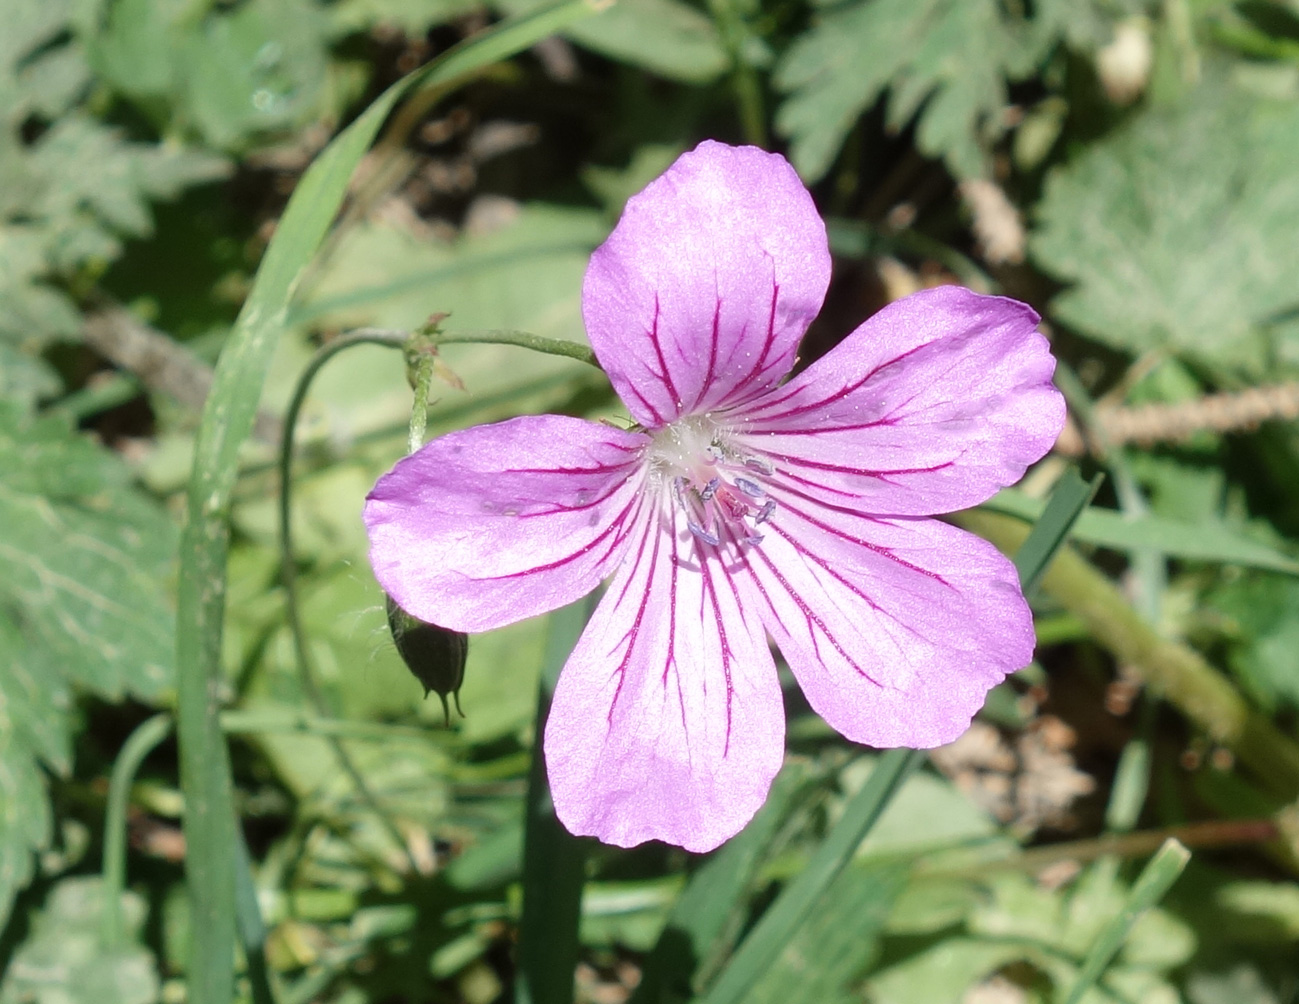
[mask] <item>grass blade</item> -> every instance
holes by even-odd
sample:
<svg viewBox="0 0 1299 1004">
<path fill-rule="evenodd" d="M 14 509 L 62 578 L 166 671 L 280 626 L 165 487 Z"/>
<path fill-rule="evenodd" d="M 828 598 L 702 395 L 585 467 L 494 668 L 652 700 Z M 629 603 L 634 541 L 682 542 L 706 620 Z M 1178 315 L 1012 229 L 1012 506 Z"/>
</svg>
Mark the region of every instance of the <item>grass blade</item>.
<svg viewBox="0 0 1299 1004">
<path fill-rule="evenodd" d="M 1168 839 L 1143 870 L 1130 892 L 1122 911 L 1108 923 L 1088 952 L 1076 982 L 1065 1000 L 1065 1004 L 1076 1004 L 1101 977 L 1112 959 L 1122 946 L 1133 926 L 1142 914 L 1158 903 L 1180 875 L 1190 858 L 1190 851 L 1175 839 Z"/>
<path fill-rule="evenodd" d="M 238 858 L 236 872 L 236 926 L 244 955 L 253 1004 L 276 1004 L 271 982 L 270 971 L 265 955 L 266 929 L 258 901 L 250 856 L 242 834 L 236 832 L 236 850 Z"/>
<path fill-rule="evenodd" d="M 574 988 L 574 974 L 578 958 L 582 892 L 586 851 L 582 842 L 568 833 L 556 817 L 547 782 L 542 740 L 554 688 L 561 670 L 587 622 L 591 608 L 589 598 L 550 614 L 549 632 L 538 694 L 534 750 L 526 804 L 523 873 L 523 909 L 520 927 L 515 995 L 516 1004 L 572 1004 Z"/>
<path fill-rule="evenodd" d="M 641 979 L 627 1004 L 658 1004 L 690 998 L 694 985 L 707 977 L 708 963 L 713 959 L 730 921 L 744 901 L 764 853 L 802 781 L 803 772 L 788 762 L 775 780 L 766 802 L 746 828 L 710 857 L 692 876 L 673 908 L 662 933 L 642 967 Z"/>
<path fill-rule="evenodd" d="M 448 89 L 475 72 L 525 48 L 595 10 L 584 0 L 569 1 L 503 24 L 467 42 L 393 85 L 328 145 L 304 175 L 287 206 L 217 366 L 198 432 L 188 496 L 188 515 L 181 542 L 177 626 L 178 715 L 182 784 L 186 798 L 187 873 L 194 917 L 188 990 L 190 1004 L 229 1004 L 234 992 L 235 896 L 235 838 L 229 765 L 220 725 L 220 657 L 231 495 L 236 477 L 238 451 L 250 433 L 269 362 L 295 288 L 325 236 L 343 200 L 352 172 L 396 102 L 417 87 L 432 85 Z"/>
<path fill-rule="evenodd" d="M 1087 507 L 1100 486 L 1101 476 L 1094 478 L 1090 483 L 1083 481 L 1075 469 L 1070 468 L 1059 481 L 1048 503 L 1035 523 L 1029 536 L 1015 554 L 1013 561 L 1020 577 L 1025 595 L 1032 592 L 1057 551 L 1062 546 L 1075 522 Z"/>
<path fill-rule="evenodd" d="M 102 940 L 106 947 L 117 946 L 125 938 L 121 904 L 126 882 L 126 819 L 131 790 L 137 772 L 143 761 L 171 732 L 172 722 L 169 715 L 159 714 L 140 724 L 128 737 L 113 765 L 108 788 L 102 868 L 104 885 L 102 928 Z"/>
<path fill-rule="evenodd" d="M 1238 565 L 1293 575 L 1299 574 L 1299 561 L 1272 547 L 1241 535 L 1232 528 L 1211 523 L 1196 525 L 1151 514 L 1135 516 L 1103 508 L 1087 508 L 1080 514 L 1071 531 L 1074 540 L 1120 551 L 1153 549 L 1173 558 Z M 984 504 L 983 508 L 1016 516 L 1031 522 L 1041 517 L 1046 504 L 1015 489 L 1005 489 Z"/>
<path fill-rule="evenodd" d="M 843 814 L 805 868 L 781 893 L 751 931 L 705 998 L 705 1004 L 738 1004 L 777 957 L 823 893 L 834 882 L 903 782 L 924 761 L 925 753 L 917 750 L 893 749 L 882 755 L 864 786 L 848 803 Z"/>
</svg>

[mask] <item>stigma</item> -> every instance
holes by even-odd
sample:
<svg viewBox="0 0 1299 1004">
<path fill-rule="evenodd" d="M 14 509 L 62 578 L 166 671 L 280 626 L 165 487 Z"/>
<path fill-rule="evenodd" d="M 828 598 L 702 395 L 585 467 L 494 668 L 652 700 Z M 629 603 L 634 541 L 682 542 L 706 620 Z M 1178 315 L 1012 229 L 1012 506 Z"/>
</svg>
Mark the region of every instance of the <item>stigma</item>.
<svg viewBox="0 0 1299 1004">
<path fill-rule="evenodd" d="M 651 483 L 656 483 L 668 506 L 683 511 L 688 529 L 700 545 L 716 548 L 728 541 L 754 546 L 763 540 L 759 528 L 772 517 L 777 507 L 764 486 L 777 472 L 766 459 L 738 450 L 724 425 L 708 414 L 687 416 L 654 432 L 647 455 Z"/>
</svg>

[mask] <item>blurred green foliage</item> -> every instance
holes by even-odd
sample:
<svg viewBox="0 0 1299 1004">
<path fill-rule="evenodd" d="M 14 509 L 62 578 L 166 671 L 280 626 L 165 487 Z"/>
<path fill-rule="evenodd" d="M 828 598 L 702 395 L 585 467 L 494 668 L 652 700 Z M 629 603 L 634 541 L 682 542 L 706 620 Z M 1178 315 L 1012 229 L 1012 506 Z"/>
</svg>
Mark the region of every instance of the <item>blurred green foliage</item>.
<svg viewBox="0 0 1299 1004">
<path fill-rule="evenodd" d="M 1136 595 L 1163 637 L 1195 647 L 1293 741 L 1299 704 L 1299 443 L 1292 406 L 1231 425 L 1204 397 L 1299 379 L 1299 7 L 1291 0 L 845 0 L 622 0 L 434 105 L 418 97 L 399 109 L 353 181 L 341 220 L 303 277 L 269 373 L 258 433 L 244 451 L 233 509 L 222 701 L 274 992 L 282 1002 L 491 1001 L 508 994 L 523 865 L 523 807 L 548 622 L 535 620 L 472 639 L 459 719 L 449 731 L 393 652 L 358 516 L 367 488 L 404 450 L 410 393 L 400 355 L 369 346 L 327 366 L 313 385 L 300 433 L 292 516 L 304 618 L 328 715 L 312 711 L 285 620 L 276 535 L 274 434 L 298 375 L 321 341 L 358 325 L 411 329 L 437 311 L 452 330 L 507 328 L 581 342 L 582 269 L 628 197 L 702 137 L 769 142 L 792 157 L 837 235 L 836 286 L 805 351 L 817 355 L 891 296 L 951 278 L 1028 299 L 1044 313 L 1058 353 L 1099 408 L 1190 407 L 1191 435 L 1139 438 L 1080 459 L 1119 480 L 1074 525 L 1074 539 Z M 99 864 L 107 776 L 130 729 L 174 703 L 174 579 L 179 500 L 192 458 L 198 401 L 94 335 L 86 318 L 117 308 L 200 378 L 221 347 L 288 194 L 313 156 L 389 82 L 499 18 L 539 7 L 530 0 L 0 0 L 0 997 L 0 1004 L 135 1004 L 178 999 L 187 964 L 175 747 L 160 746 L 131 790 L 126 936 L 105 942 Z M 1107 639 L 1048 596 L 1037 600 L 1041 661 L 1007 683 L 968 739 L 911 779 L 744 999 L 1017 1004 L 1063 1000 L 1087 955 L 1129 897 L 1143 843 L 1097 846 L 1118 758 L 1139 743 L 1138 830 L 1269 817 L 1283 807 L 1190 720 L 1138 687 L 1142 666 L 1114 666 Z M 770 804 L 746 833 L 703 862 L 664 848 L 587 850 L 580 999 L 677 1001 L 709 992 L 754 924 L 814 856 L 875 764 L 820 725 L 790 689 L 790 760 Z M 1143 915 L 1085 1001 L 1278 1004 L 1299 994 L 1299 885 L 1293 856 L 1253 838 L 1242 851 L 1200 853 L 1165 903 Z M 604 378 L 577 362 L 500 345 L 453 345 L 429 410 L 429 435 L 531 411 L 617 416 Z M 1061 465 L 1054 458 L 989 507 L 1035 520 Z M 366 784 L 359 790 L 326 737 L 336 737 Z"/>
</svg>

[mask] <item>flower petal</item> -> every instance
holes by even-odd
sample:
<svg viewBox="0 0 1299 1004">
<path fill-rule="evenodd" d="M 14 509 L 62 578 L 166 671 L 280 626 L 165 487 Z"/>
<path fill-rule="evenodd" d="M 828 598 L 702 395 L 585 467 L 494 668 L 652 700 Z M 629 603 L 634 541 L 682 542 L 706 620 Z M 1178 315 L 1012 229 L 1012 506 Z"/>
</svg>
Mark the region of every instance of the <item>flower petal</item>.
<svg viewBox="0 0 1299 1004">
<path fill-rule="evenodd" d="M 1036 332 L 1037 313 L 1015 300 L 978 294 L 952 285 L 916 293 L 879 311 L 826 356 L 778 390 L 744 408 L 738 420 L 746 443 L 821 499 L 862 512 L 919 515 L 950 512 L 977 504 L 1021 478 L 1027 466 L 1044 456 L 1064 425 L 1064 400 L 1051 383 L 1055 363 L 1045 339 Z"/>
<path fill-rule="evenodd" d="M 732 581 L 715 552 L 701 558 L 680 516 L 672 536 L 657 516 L 643 521 L 640 535 L 565 666 L 556 689 L 545 734 L 545 755 L 556 812 L 569 831 L 626 847 L 656 838 L 698 852 L 709 851 L 740 830 L 763 803 L 783 758 L 784 716 L 777 673 L 760 623 L 740 608 Z"/>
<path fill-rule="evenodd" d="M 648 437 L 569 417 L 538 415 L 457 431 L 434 440 L 399 463 L 379 480 L 367 498 L 364 515 L 371 541 L 370 560 L 380 584 L 408 613 L 432 623 L 464 632 L 487 630 L 561 607 L 593 590 L 616 566 L 626 548 L 628 531 L 640 506 L 641 455 Z"/>
<path fill-rule="evenodd" d="M 583 313 L 591 344 L 621 398 L 639 422 L 654 429 L 684 414 L 747 398 L 775 385 L 792 367 L 799 341 L 822 304 L 831 273 L 825 228 L 806 189 L 785 158 L 756 149 L 706 142 L 678 159 L 668 171 L 629 201 L 611 237 L 593 254 L 583 285 Z"/>
<path fill-rule="evenodd" d="M 768 486 L 777 507 L 761 544 L 748 550 L 745 601 L 762 611 L 761 616 L 815 711 L 849 739 L 879 747 L 904 746 L 928 748 L 951 741 L 966 729 L 989 688 L 1031 661 L 1035 641 L 1032 619 L 1012 564 L 984 540 L 936 520 L 873 517 L 827 508 L 780 487 Z"/>
</svg>

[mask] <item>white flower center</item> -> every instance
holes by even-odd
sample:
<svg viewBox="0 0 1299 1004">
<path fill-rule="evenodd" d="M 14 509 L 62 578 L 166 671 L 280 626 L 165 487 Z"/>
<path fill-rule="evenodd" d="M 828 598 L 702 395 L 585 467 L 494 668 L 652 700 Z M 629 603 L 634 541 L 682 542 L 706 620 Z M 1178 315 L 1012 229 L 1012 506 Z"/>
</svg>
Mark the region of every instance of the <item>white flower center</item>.
<svg viewBox="0 0 1299 1004">
<path fill-rule="evenodd" d="M 653 433 L 647 458 L 652 479 L 669 503 L 683 510 L 690 530 L 699 542 L 716 548 L 727 538 L 737 543 L 758 544 L 762 538 L 756 529 L 774 513 L 777 504 L 769 498 L 763 484 L 775 474 L 775 468 L 764 459 L 741 452 L 723 427 L 706 414 L 687 416 Z"/>
</svg>

